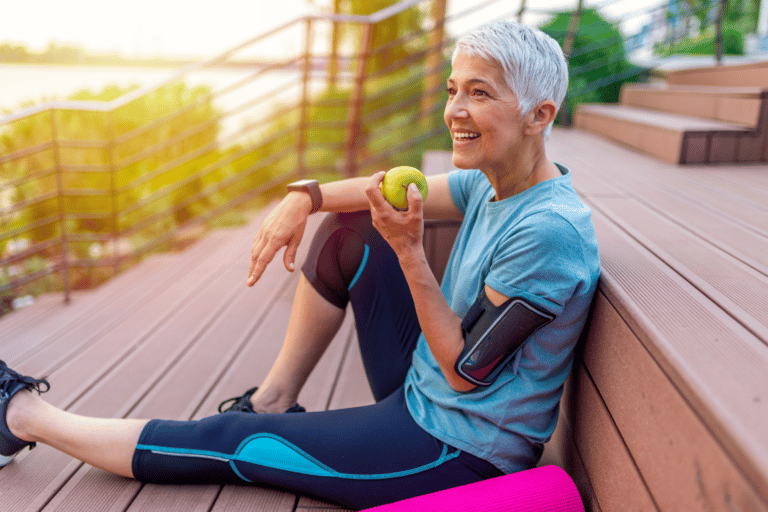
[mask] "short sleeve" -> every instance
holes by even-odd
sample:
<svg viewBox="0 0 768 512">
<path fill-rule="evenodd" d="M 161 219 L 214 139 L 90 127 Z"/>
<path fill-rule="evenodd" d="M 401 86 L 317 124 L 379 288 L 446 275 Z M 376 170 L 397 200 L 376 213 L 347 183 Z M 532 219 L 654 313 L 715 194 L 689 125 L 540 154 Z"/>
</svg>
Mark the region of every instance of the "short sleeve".
<svg viewBox="0 0 768 512">
<path fill-rule="evenodd" d="M 490 270 L 485 282 L 491 288 L 509 297 L 521 297 L 557 316 L 563 311 L 566 303 L 574 294 L 579 284 L 589 280 L 588 273 L 584 259 L 583 243 L 577 230 L 565 219 L 556 213 L 542 212 L 530 216 L 508 233 L 493 256 Z"/>
<path fill-rule="evenodd" d="M 455 170 L 450 172 L 448 176 L 450 192 L 455 205 L 463 215 L 466 211 L 472 190 L 476 185 L 479 179 L 484 178 L 482 171 L 476 170 Z"/>
</svg>

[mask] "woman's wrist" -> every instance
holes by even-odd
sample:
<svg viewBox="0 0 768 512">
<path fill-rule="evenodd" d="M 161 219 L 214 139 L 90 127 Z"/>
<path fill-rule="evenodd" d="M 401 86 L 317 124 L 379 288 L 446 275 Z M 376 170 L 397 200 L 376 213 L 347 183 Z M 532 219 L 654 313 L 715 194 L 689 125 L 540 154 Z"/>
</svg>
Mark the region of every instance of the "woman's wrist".
<svg viewBox="0 0 768 512">
<path fill-rule="evenodd" d="M 308 193 L 301 191 L 291 191 L 286 195 L 286 199 L 290 200 L 291 202 L 296 204 L 298 209 L 303 210 L 308 217 L 312 211 L 312 200 Z"/>
<path fill-rule="evenodd" d="M 419 268 L 429 267 L 423 245 L 414 246 L 395 250 L 397 256 L 400 264 L 404 272 L 411 270 L 415 270 Z"/>
</svg>

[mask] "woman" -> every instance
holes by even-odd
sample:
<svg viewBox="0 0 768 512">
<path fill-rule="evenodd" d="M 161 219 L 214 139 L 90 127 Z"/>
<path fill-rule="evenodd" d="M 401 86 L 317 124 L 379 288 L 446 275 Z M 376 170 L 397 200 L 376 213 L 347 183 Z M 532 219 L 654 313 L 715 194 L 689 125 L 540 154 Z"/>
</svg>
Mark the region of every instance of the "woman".
<svg viewBox="0 0 768 512">
<path fill-rule="evenodd" d="M 408 188 L 408 212 L 394 211 L 379 191 L 384 172 L 316 187 L 295 187 L 266 219 L 254 241 L 247 284 L 252 287 L 279 249 L 285 246 L 284 265 L 291 272 L 308 215 L 314 211 L 345 212 L 328 218 L 316 235 L 301 276 L 283 348 L 263 384 L 237 398 L 226 413 L 193 422 L 83 418 L 57 409 L 28 391 L 48 383 L 19 375 L 0 363 L 0 456 L 7 462 L 19 449 L 41 441 L 95 466 L 125 476 L 156 483 L 258 482 L 310 494 L 353 508 L 368 507 L 533 467 L 555 426 L 562 385 L 572 366 L 574 346 L 582 330 L 599 274 L 599 258 L 590 213 L 572 189 L 569 170 L 548 160 L 543 146 L 567 87 L 567 66 L 558 44 L 538 30 L 508 22 L 493 22 L 461 38 L 454 53 L 444 117 L 453 139 L 453 165 L 462 170 L 429 178 L 429 198 L 423 202 L 415 186 Z M 352 304 L 365 367 L 376 403 L 367 407 L 297 414 L 280 414 L 303 411 L 295 401 L 301 387 L 340 324 L 348 301 Z M 423 217 L 464 219 L 440 288 L 427 264 L 422 243 Z M 522 346 L 481 374 L 471 373 L 473 343 L 488 343 L 491 329 L 476 336 L 472 324 L 503 319 L 510 327 L 491 341 L 505 344 L 510 330 L 524 331 Z M 523 304 L 534 325 L 502 308 L 509 303 Z"/>
</svg>

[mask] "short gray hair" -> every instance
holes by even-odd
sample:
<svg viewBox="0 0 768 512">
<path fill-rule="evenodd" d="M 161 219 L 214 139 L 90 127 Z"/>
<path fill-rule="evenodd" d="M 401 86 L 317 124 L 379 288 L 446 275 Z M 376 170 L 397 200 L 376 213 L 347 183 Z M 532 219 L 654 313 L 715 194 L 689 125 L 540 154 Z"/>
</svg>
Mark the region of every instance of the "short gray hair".
<svg viewBox="0 0 768 512">
<path fill-rule="evenodd" d="M 480 57 L 501 66 L 505 81 L 516 97 L 523 117 L 529 114 L 533 108 L 548 99 L 554 101 L 558 110 L 565 96 L 568 86 L 568 72 L 567 65 L 562 49 L 554 39 L 540 30 L 507 20 L 496 20 L 476 28 L 459 39 L 452 56 L 452 63 L 458 53 Z M 544 130 L 544 138 L 548 138 L 552 124 Z"/>
</svg>

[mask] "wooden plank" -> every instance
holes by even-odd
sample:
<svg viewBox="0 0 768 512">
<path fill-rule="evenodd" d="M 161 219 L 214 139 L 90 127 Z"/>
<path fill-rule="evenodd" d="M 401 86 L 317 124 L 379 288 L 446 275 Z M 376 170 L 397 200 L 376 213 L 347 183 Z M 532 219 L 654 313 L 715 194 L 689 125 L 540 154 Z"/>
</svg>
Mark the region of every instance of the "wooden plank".
<svg viewBox="0 0 768 512">
<path fill-rule="evenodd" d="M 44 350 L 52 362 L 82 346 L 86 346 L 97 336 L 131 314 L 185 273 L 191 264 L 206 254 L 206 245 L 192 248 L 179 263 L 178 267 L 169 272 L 167 259 L 154 258 L 134 273 L 125 273 L 84 297 L 79 301 L 59 310 L 59 314 L 48 318 L 14 335 L 4 339 L 4 351 L 8 363 L 20 368 L 25 360 Z M 33 369 L 33 373 L 39 375 L 47 374 L 51 367 L 38 368 Z M 64 341 L 68 337 L 78 341 Z M 213 239 L 217 239 L 222 235 L 214 235 Z"/>
<path fill-rule="evenodd" d="M 221 230 L 213 232 L 203 240 L 181 253 L 164 253 L 153 255 L 133 267 L 130 272 L 123 272 L 94 290 L 84 291 L 77 291 L 72 294 L 72 302 L 66 306 L 60 301 L 52 314 L 42 316 L 39 322 L 26 326 L 22 344 L 27 348 L 36 340 L 45 339 L 46 333 L 56 328 L 63 331 L 73 324 L 90 315 L 93 311 L 122 294 L 133 293 L 133 287 L 143 285 L 136 282 L 136 276 L 142 276 L 150 283 L 167 271 L 167 267 L 174 263 L 179 267 L 200 258 L 227 236 L 227 231 Z M 11 350 L 11 342 L 14 338 L 5 338 L 9 333 L 2 331 L 7 321 L 12 321 L 14 314 L 0 318 L 0 331 L 8 343 L 7 350 Z M 61 294 L 49 294 L 54 297 L 61 297 Z"/>
<path fill-rule="evenodd" d="M 0 317 L 0 338 L 4 339 L 12 333 L 19 330 L 27 327 L 49 316 L 54 312 L 65 307 L 63 293 L 46 293 L 35 298 L 32 305 L 23 307 L 8 313 Z M 71 299 L 76 302 L 87 292 L 79 291 L 73 291 L 71 294 Z"/>
<path fill-rule="evenodd" d="M 623 105 L 699 117 L 756 128 L 758 127 L 762 92 L 761 88 L 751 87 L 676 86 L 649 84 L 625 84 L 622 88 L 620 103 Z"/>
<path fill-rule="evenodd" d="M 659 511 L 649 495 L 644 483 L 624 442 L 597 390 L 583 367 L 574 368 L 575 373 L 573 383 L 576 400 L 569 416 L 572 420 L 573 436 L 587 472 L 600 509 L 604 511 Z"/>
<path fill-rule="evenodd" d="M 701 240 L 660 216 L 635 200 L 624 198 L 595 198 L 594 202 L 602 211 L 657 257 L 662 260 L 730 315 L 768 345 L 768 277 L 749 267 L 716 247 Z M 764 250 L 768 250 L 768 239 L 761 244 Z"/>
<path fill-rule="evenodd" d="M 571 416 L 569 412 L 577 406 L 578 399 L 573 392 L 574 388 L 573 381 L 578 372 L 580 356 L 577 355 L 572 371 L 565 383 L 560 403 L 558 423 L 550 440 L 545 444 L 544 451 L 537 466 L 543 466 L 553 464 L 565 470 L 574 482 L 580 494 L 586 512 L 600 512 L 600 508 L 596 494 L 590 480 L 590 476 L 584 464 L 583 458 L 576 445 L 571 424 Z"/>
<path fill-rule="evenodd" d="M 664 164 L 637 153 L 624 150 L 593 135 L 577 131 L 570 132 L 559 131 L 548 147 L 548 153 L 557 161 L 563 163 L 573 162 L 575 169 L 574 184 L 583 175 L 594 173 L 600 180 L 624 193 L 645 182 L 660 186 L 694 202 L 711 211 L 759 233 L 768 234 L 768 207 L 764 200 L 767 188 L 760 175 L 765 173 L 766 166 L 754 166 L 753 172 L 741 169 L 746 176 L 755 178 L 755 184 L 749 185 L 749 178 L 741 182 L 732 181 L 729 175 L 735 170 L 734 166 L 715 167 L 682 167 Z M 641 196 L 648 198 L 654 194 L 644 191 Z M 590 194 L 590 190 L 582 190 L 586 194 Z M 604 157 L 610 153 L 610 160 Z"/>
<path fill-rule="evenodd" d="M 590 160 L 588 156 L 577 160 L 580 167 L 590 172 L 575 173 L 574 182 L 580 192 L 589 196 L 594 195 L 597 186 L 584 188 L 581 177 L 586 174 L 591 180 L 615 187 L 624 196 L 632 197 L 684 228 L 707 240 L 765 275 L 768 267 L 768 252 L 765 247 L 768 242 L 768 229 L 763 235 L 755 222 L 761 223 L 762 216 L 756 201 L 768 193 L 768 185 L 753 184 L 735 179 L 731 174 L 735 169 L 731 167 L 720 169 L 709 168 L 703 176 L 698 169 L 688 169 L 677 167 L 659 168 L 659 164 L 627 153 L 619 155 L 607 164 L 597 159 Z M 753 207 L 749 209 L 751 216 L 743 215 L 754 224 L 748 227 L 738 219 L 733 218 L 728 212 L 739 208 L 739 204 Z M 582 153 L 588 150 L 588 145 L 579 145 L 569 149 L 571 153 Z M 711 194 L 718 194 L 720 202 L 705 199 Z M 746 178 L 759 177 L 754 173 L 749 173 Z M 727 202 L 723 201 L 723 197 L 729 198 Z"/>
<path fill-rule="evenodd" d="M 296 497 L 292 494 L 273 489 L 255 486 L 240 486 L 230 485 L 224 487 L 216 500 L 211 512 L 251 512 L 255 510 L 262 512 L 272 512 L 293 511 L 295 507 Z"/>
<path fill-rule="evenodd" d="M 193 317 L 176 316 L 155 334 L 156 340 L 142 345 L 125 360 L 117 361 L 115 369 L 84 396 L 73 409 L 77 412 L 111 416 L 120 416 L 131 412 L 138 400 L 142 400 L 149 387 L 167 371 L 168 364 L 163 361 L 176 361 L 194 339 L 198 332 L 192 327 L 200 314 L 195 312 L 194 304 L 183 311 L 190 311 Z M 33 457 L 25 456 L 22 464 L 9 466 L 0 475 L 3 488 L 14 488 L 14 493 L 2 494 L 0 502 L 22 502 L 36 506 L 47 501 L 80 465 L 71 461 L 54 451 L 42 446 L 29 454 Z M 91 373 L 69 370 L 73 365 L 69 364 L 50 379 L 55 383 L 50 395 L 53 403 L 58 405 L 74 398 L 67 395 L 65 381 L 69 379 L 87 381 Z M 226 297 L 226 293 L 212 291 L 211 295 L 201 293 L 198 300 L 204 304 L 213 296 L 220 300 Z M 233 269 L 230 274 L 236 281 L 241 291 L 246 289 L 242 284 L 244 274 L 241 269 Z M 208 318 L 216 318 L 216 309 L 206 305 Z M 35 471 L 39 474 L 32 480 L 23 476 L 25 471 Z M 264 282 L 265 289 L 275 289 L 275 285 Z M 204 314 L 200 325 L 210 325 Z M 158 356 L 158 350 L 166 350 L 167 357 Z M 87 355 L 81 355 L 79 359 L 88 359 Z M 219 266 L 228 264 L 222 259 Z M 17 483 L 6 487 L 7 482 Z M 191 328 L 192 334 L 184 334 Z M 62 389 L 56 397 L 57 389 Z M 177 386 L 182 389 L 190 386 Z M 6 508 L 0 503 L 0 509 Z M 178 343 L 185 339 L 190 341 Z M 188 292 L 195 289 L 190 287 Z"/>
<path fill-rule="evenodd" d="M 764 88 L 768 87 L 768 74 L 766 70 L 768 62 L 753 62 L 744 64 L 737 64 L 669 71 L 666 75 L 667 81 L 673 85 L 703 85 L 720 86 L 759 87 Z"/>
<path fill-rule="evenodd" d="M 584 363 L 610 414 L 651 492 L 655 501 L 661 510 L 699 510 L 703 511 L 768 510 L 712 434 L 703 424 L 603 293 L 598 293 L 583 357 Z M 585 428 L 590 426 L 590 416 L 584 416 Z M 595 449 L 600 443 L 585 447 Z"/>
<path fill-rule="evenodd" d="M 578 109 L 588 110 L 594 115 L 599 115 L 609 118 L 618 119 L 678 131 L 706 131 L 710 130 L 727 131 L 744 131 L 748 129 L 744 124 L 728 123 L 687 115 L 660 112 L 614 104 L 581 104 Z"/>
<path fill-rule="evenodd" d="M 768 444 L 764 427 L 768 422 L 768 406 L 763 396 L 765 391 L 764 380 L 768 366 L 768 347 L 704 296 L 663 262 L 649 256 L 641 246 L 624 235 L 597 210 L 594 217 L 600 245 L 603 270 L 601 288 L 663 370 L 724 448 L 735 464 L 747 477 L 761 499 L 768 499 Z"/>
</svg>

